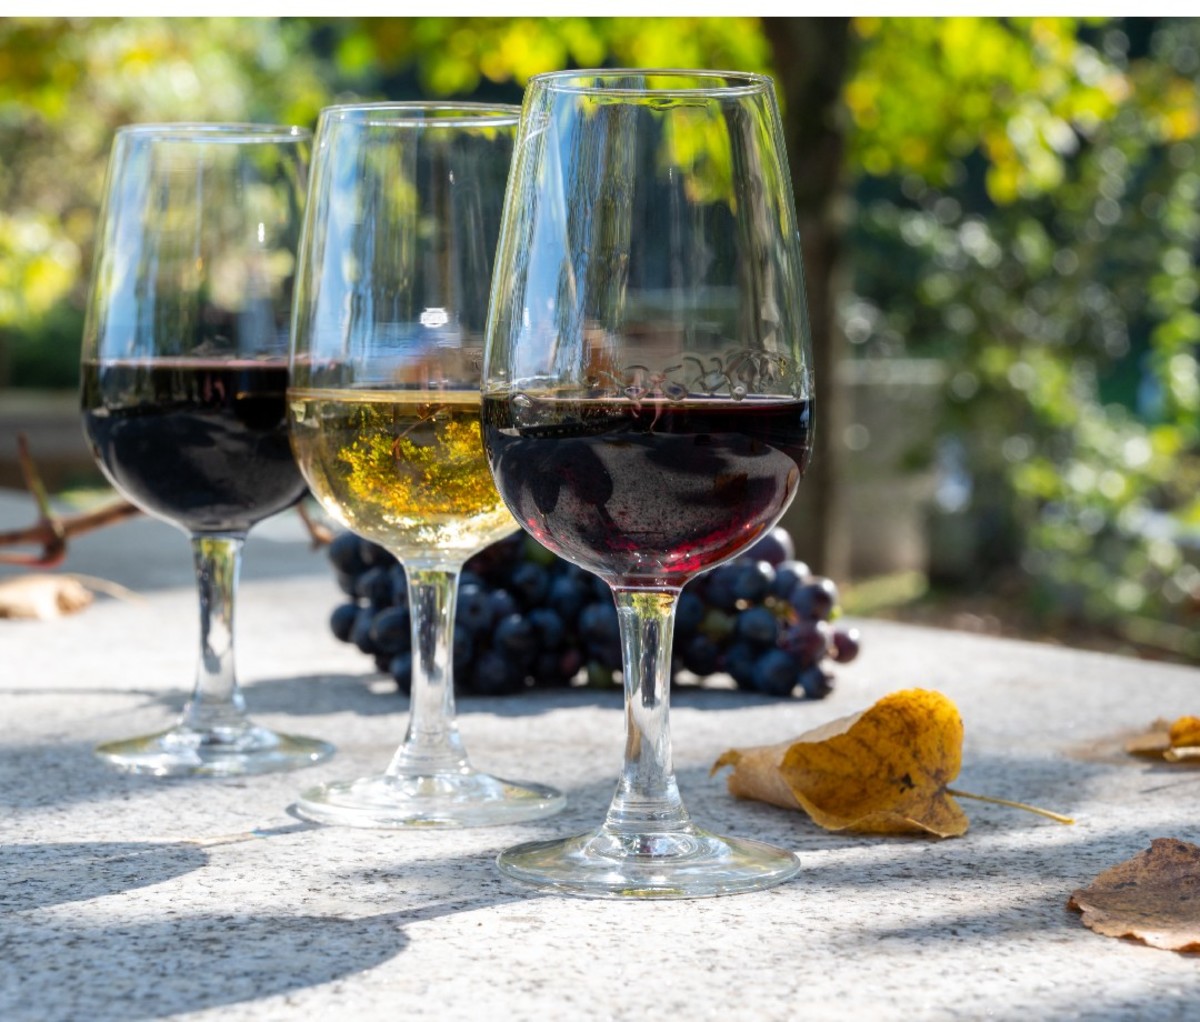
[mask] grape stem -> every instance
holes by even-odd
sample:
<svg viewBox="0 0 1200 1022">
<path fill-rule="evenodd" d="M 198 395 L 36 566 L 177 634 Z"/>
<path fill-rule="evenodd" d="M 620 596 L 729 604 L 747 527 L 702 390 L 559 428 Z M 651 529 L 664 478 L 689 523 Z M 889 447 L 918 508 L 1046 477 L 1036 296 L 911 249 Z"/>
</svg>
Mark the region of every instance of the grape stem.
<svg viewBox="0 0 1200 1022">
<path fill-rule="evenodd" d="M 946 788 L 946 794 L 956 797 L 972 799 L 1022 810 L 1045 817 L 1065 825 L 1072 825 L 1076 822 L 1073 818 L 1024 803 L 991 796 L 980 795 L 951 788 Z"/>
</svg>

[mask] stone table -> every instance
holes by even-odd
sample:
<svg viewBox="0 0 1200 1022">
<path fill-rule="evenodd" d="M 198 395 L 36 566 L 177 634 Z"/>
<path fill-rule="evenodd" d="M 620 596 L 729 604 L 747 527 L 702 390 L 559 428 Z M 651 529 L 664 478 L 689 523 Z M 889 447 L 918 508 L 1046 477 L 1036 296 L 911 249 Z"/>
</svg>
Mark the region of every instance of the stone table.
<svg viewBox="0 0 1200 1022">
<path fill-rule="evenodd" d="M 95 742 L 166 727 L 191 688 L 196 627 L 186 542 L 166 525 L 140 520 L 84 538 L 73 547 L 69 568 L 121 581 L 144 594 L 138 603 L 105 598 L 80 615 L 45 623 L 0 622 L 0 1018 L 6 1020 L 205 1019 L 725 1019 L 1194 1018 L 1200 1009 L 1200 959 L 1097 936 L 1064 906 L 1070 892 L 1162 835 L 1200 841 L 1200 771 L 1178 772 L 1080 749 L 1129 727 L 1200 710 L 1200 670 L 866 620 L 861 659 L 839 671 L 838 690 L 824 702 L 766 700 L 729 690 L 680 692 L 672 710 L 675 757 L 685 798 L 695 818 L 715 830 L 789 845 L 803 858 L 801 877 L 769 892 L 699 901 L 618 903 L 546 895 L 509 883 L 494 868 L 495 853 L 513 842 L 585 829 L 599 822 L 613 788 L 622 750 L 622 710 L 617 694 L 583 689 L 513 698 L 460 700 L 460 726 L 475 764 L 501 775 L 553 782 L 570 797 L 562 815 L 535 824 L 471 830 L 404 833 L 313 826 L 288 813 L 300 787 L 382 769 L 402 734 L 407 703 L 371 674 L 365 657 L 330 638 L 325 619 L 340 597 L 321 556 L 310 553 L 293 518 L 267 523 L 249 543 L 239 613 L 239 668 L 252 714 L 272 726 L 332 739 L 340 751 L 331 761 L 301 772 L 236 780 L 162 780 L 120 775 L 92 757 Z M 957 702 L 966 726 L 961 788 L 1035 803 L 1076 816 L 1073 828 L 993 805 L 964 803 L 973 826 L 962 839 L 872 838 L 824 833 L 797 813 L 732 799 L 707 768 L 725 747 L 780 741 L 914 684 L 939 689 Z M 27 501 L 0 499 L 0 527 L 28 518 Z"/>
</svg>

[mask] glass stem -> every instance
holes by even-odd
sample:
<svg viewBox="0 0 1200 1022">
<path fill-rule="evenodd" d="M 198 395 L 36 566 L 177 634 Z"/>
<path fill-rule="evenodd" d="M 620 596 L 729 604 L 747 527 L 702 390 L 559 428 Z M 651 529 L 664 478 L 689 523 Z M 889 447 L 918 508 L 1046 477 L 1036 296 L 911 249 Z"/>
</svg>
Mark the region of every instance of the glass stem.
<svg viewBox="0 0 1200 1022">
<path fill-rule="evenodd" d="M 615 589 L 623 652 L 626 722 L 626 743 L 624 768 L 606 818 L 605 829 L 625 835 L 686 831 L 692 829 L 690 819 L 680 797 L 673 769 L 669 722 L 669 702 L 674 614 L 678 592 L 672 591 Z"/>
<path fill-rule="evenodd" d="M 412 627 L 412 667 L 409 723 L 405 739 L 386 771 L 389 776 L 415 777 L 468 771 L 469 767 L 465 750 L 456 726 L 452 664 L 453 634 L 459 566 L 409 564 L 405 563 Z"/>
<path fill-rule="evenodd" d="M 200 653 L 194 692 L 180 722 L 187 728 L 201 731 L 244 728 L 247 724 L 243 697 L 236 681 L 234 654 L 234 611 L 244 533 L 192 535 L 192 544 L 198 589 L 200 618 Z"/>
</svg>

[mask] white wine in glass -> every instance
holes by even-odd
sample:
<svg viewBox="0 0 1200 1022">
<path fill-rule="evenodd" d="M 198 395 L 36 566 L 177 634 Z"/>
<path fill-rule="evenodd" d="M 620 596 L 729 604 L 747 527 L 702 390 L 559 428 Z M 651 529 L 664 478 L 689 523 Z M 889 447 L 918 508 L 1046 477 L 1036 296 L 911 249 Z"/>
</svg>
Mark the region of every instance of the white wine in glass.
<svg viewBox="0 0 1200 1022">
<path fill-rule="evenodd" d="M 412 627 L 411 717 L 404 741 L 383 774 L 328 784 L 303 793 L 296 807 L 303 816 L 320 822 L 382 828 L 479 826 L 533 819 L 561 809 L 563 796 L 547 786 L 502 780 L 471 767 L 456 725 L 451 643 L 459 571 L 466 558 L 517 529 L 492 480 L 480 436 L 480 364 L 491 266 L 518 111 L 514 108 L 473 105 L 369 104 L 328 108 L 320 116 L 294 312 L 289 407 L 293 449 L 316 498 L 330 514 L 354 532 L 387 548 L 405 567 Z"/>
</svg>

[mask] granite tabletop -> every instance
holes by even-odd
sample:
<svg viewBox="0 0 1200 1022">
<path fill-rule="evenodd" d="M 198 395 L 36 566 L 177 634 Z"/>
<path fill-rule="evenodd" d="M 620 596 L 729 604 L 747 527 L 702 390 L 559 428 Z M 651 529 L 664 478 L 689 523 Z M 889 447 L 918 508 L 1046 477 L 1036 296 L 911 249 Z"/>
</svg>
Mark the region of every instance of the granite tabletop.
<svg viewBox="0 0 1200 1022">
<path fill-rule="evenodd" d="M 840 670 L 838 688 L 826 701 L 773 701 L 730 690 L 680 691 L 672 708 L 675 760 L 688 808 L 709 829 L 779 843 L 798 851 L 804 867 L 798 879 L 766 892 L 707 900 L 635 903 L 575 899 L 538 893 L 500 878 L 493 857 L 512 842 L 584 830 L 599 822 L 613 789 L 623 746 L 621 701 L 615 693 L 581 689 L 508 698 L 460 700 L 460 726 L 475 765 L 501 775 L 554 783 L 570 798 L 564 813 L 531 825 L 434 832 L 371 831 L 310 825 L 288 811 L 301 786 L 380 770 L 403 734 L 407 703 L 370 671 L 366 657 L 331 638 L 325 621 L 339 594 L 321 556 L 309 551 L 297 522 L 286 516 L 262 526 L 247 546 L 238 620 L 239 667 L 251 714 L 274 727 L 333 740 L 339 754 L 305 771 L 236 780 L 164 780 L 118 774 L 92 756 L 93 744 L 169 725 L 190 690 L 197 627 L 186 540 L 167 526 L 141 519 L 76 542 L 66 568 L 122 582 L 142 595 L 137 601 L 102 598 L 85 612 L 52 622 L 0 622 L 0 1020 L 213 1019 L 810 1019 L 1193 1019 L 1200 1016 L 1200 958 L 1095 935 L 1065 905 L 1069 893 L 1162 835 L 1200 842 L 1200 771 L 1175 772 L 1107 753 L 1109 737 L 1157 718 L 1200 712 L 1200 670 L 865 620 L 863 655 Z M 961 839 L 873 838 L 826 833 L 795 812 L 732 799 L 708 767 L 724 748 L 783 740 L 909 685 L 939 689 L 959 705 L 966 728 L 960 788 L 1035 803 L 1076 817 L 1071 828 L 994 805 L 966 803 L 971 830 Z M 0 498 L 0 527 L 28 517 L 27 501 Z"/>
</svg>

